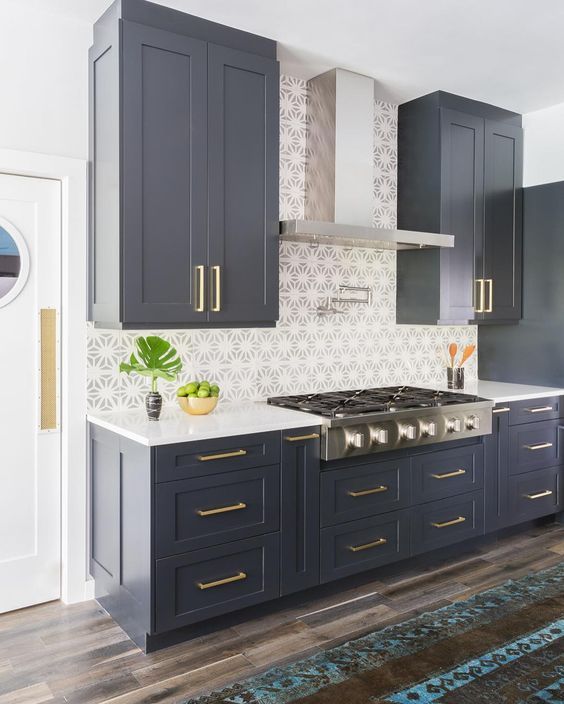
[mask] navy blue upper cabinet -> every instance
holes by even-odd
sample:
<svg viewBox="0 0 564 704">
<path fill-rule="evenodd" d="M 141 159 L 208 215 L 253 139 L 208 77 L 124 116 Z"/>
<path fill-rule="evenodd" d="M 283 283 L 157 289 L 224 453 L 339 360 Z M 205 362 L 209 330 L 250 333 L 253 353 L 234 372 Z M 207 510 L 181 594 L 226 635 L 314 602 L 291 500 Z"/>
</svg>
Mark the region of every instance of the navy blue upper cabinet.
<svg viewBox="0 0 564 704">
<path fill-rule="evenodd" d="M 241 325 L 272 325 L 278 317 L 278 160 L 279 74 L 275 42 L 140 0 L 124 0 L 111 6 L 94 27 L 94 45 L 90 52 L 90 132 L 91 178 L 90 318 L 98 324 L 127 328 L 164 326 L 181 327 Z"/>
<path fill-rule="evenodd" d="M 398 132 L 398 224 L 400 228 L 448 233 L 456 236 L 454 249 L 398 252 L 397 319 L 401 323 L 480 323 L 517 321 L 521 316 L 522 187 L 522 132 L 520 115 L 478 102 L 438 91 L 400 106 Z"/>
</svg>

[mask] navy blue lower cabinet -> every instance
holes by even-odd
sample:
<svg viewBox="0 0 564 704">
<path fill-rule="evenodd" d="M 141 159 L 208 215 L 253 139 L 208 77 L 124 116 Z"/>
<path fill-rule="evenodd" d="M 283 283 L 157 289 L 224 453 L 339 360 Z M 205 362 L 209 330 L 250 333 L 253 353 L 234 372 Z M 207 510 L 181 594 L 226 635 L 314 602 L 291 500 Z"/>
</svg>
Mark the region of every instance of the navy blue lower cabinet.
<svg viewBox="0 0 564 704">
<path fill-rule="evenodd" d="M 282 433 L 281 466 L 281 594 L 285 595 L 319 584 L 319 529 L 320 441 L 320 434 L 317 428 L 301 428 Z"/>
<path fill-rule="evenodd" d="M 156 557 L 162 557 L 279 530 L 280 496 L 280 465 L 247 469 L 184 480 L 156 484 Z"/>
<path fill-rule="evenodd" d="M 413 507 L 411 511 L 411 539 L 412 553 L 417 554 L 432 550 L 482 535 L 484 531 L 484 520 L 483 489 L 458 496 L 444 499 Z"/>
<path fill-rule="evenodd" d="M 413 496 L 413 502 L 417 504 L 460 494 L 483 488 L 484 462 L 484 446 L 480 444 L 474 444 L 470 446 L 443 450 L 416 456 L 411 458 L 411 472 Z"/>
<path fill-rule="evenodd" d="M 510 405 L 510 424 L 515 425 L 551 419 L 557 419 L 562 415 L 561 410 L 561 396 L 536 399 L 532 399 L 513 402 Z"/>
<path fill-rule="evenodd" d="M 156 581 L 155 604 L 156 632 L 160 633 L 279 597 L 279 533 L 274 533 L 157 560 L 156 565 Z"/>
<path fill-rule="evenodd" d="M 321 523 L 323 527 L 403 508 L 410 504 L 409 458 L 371 463 L 323 472 L 321 478 Z"/>
<path fill-rule="evenodd" d="M 518 474 L 538 468 L 553 466 L 561 462 L 559 447 L 562 433 L 562 421 L 556 420 L 545 421 L 513 426 L 510 430 L 510 474 Z"/>
<path fill-rule="evenodd" d="M 410 552 L 409 537 L 409 509 L 389 513 L 327 528 L 321 530 L 321 582 L 323 583 L 394 562 L 409 556 Z"/>
<path fill-rule="evenodd" d="M 564 491 L 563 487 L 564 473 L 564 467 L 552 467 L 510 477 L 508 486 L 510 511 L 507 525 L 517 524 L 529 520 L 553 514 L 562 510 L 564 503 Z"/>
</svg>

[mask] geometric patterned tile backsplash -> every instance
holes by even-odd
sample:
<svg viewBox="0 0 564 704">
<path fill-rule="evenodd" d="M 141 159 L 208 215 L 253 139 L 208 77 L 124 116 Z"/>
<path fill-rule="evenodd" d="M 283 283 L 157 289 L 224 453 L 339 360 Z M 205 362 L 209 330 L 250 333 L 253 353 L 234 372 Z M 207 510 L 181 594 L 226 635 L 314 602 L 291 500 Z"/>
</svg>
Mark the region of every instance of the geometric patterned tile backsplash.
<svg viewBox="0 0 564 704">
<path fill-rule="evenodd" d="M 477 342 L 477 327 L 400 326 L 395 324 L 396 253 L 368 249 L 319 246 L 283 242 L 280 246 L 280 319 L 276 328 L 218 330 L 154 331 L 164 336 L 176 347 L 184 362 L 181 379 L 207 378 L 221 385 L 223 398 L 231 400 L 261 399 L 269 395 L 405 383 L 439 384 L 445 380 L 443 351 L 450 340 L 463 344 Z M 131 354 L 136 332 L 100 330 L 88 325 L 88 405 L 93 410 L 116 410 L 141 407 L 147 390 L 147 380 L 118 373 L 118 364 Z M 303 217 L 306 152 L 306 86 L 300 79 L 285 76 L 281 78 L 280 162 L 280 218 Z M 374 130 L 374 223 L 381 227 L 395 226 L 397 152 L 396 145 L 397 107 L 377 100 Z M 370 305 L 341 304 L 342 313 L 320 318 L 315 309 L 336 292 L 339 284 L 369 287 L 373 293 Z M 176 385 L 164 382 L 159 385 L 166 402 L 173 402 Z M 476 354 L 465 369 L 468 380 L 477 378 Z"/>
</svg>

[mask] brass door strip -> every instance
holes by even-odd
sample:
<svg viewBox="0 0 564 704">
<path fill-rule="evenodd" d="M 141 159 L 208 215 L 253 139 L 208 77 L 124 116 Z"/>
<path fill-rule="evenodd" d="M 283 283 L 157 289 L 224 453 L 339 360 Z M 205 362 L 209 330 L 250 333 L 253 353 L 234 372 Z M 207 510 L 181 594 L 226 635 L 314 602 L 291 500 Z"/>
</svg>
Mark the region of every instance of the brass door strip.
<svg viewBox="0 0 564 704">
<path fill-rule="evenodd" d="M 57 393 L 57 311 L 53 308 L 45 308 L 40 310 L 40 430 L 57 430 L 57 408 L 58 404 Z"/>
</svg>

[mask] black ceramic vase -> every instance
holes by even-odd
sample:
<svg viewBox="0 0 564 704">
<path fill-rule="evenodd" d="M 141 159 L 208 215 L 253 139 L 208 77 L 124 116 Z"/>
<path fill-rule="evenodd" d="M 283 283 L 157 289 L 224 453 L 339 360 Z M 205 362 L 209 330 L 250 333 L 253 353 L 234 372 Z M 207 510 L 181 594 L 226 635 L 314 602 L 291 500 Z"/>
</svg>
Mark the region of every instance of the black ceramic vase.
<svg viewBox="0 0 564 704">
<path fill-rule="evenodd" d="M 145 402 L 148 419 L 151 421 L 157 421 L 159 420 L 162 408 L 162 397 L 160 393 L 156 392 L 149 392 L 146 397 Z"/>
</svg>

